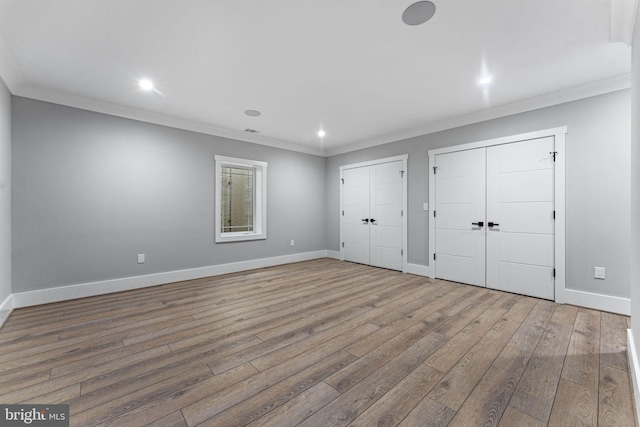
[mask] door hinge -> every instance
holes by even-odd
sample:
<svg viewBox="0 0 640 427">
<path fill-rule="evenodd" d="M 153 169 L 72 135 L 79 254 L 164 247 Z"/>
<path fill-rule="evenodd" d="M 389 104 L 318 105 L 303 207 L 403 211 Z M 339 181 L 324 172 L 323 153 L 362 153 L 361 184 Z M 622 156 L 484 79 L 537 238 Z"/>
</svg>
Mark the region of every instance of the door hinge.
<svg viewBox="0 0 640 427">
<path fill-rule="evenodd" d="M 553 219 L 556 219 L 556 212 L 554 209 L 553 214 Z"/>
<path fill-rule="evenodd" d="M 401 255 L 405 254 L 404 253 L 404 251 L 402 248 L 401 250 Z"/>
<path fill-rule="evenodd" d="M 554 162 L 556 161 L 556 157 L 558 153 L 557 151 L 553 151 L 548 153 L 551 154 L 553 156 L 553 160 Z"/>
<path fill-rule="evenodd" d="M 436 212 L 434 209 L 433 214 L 434 219 L 436 216 Z"/>
<path fill-rule="evenodd" d="M 401 217 L 403 217 L 403 213 L 404 214 L 402 209 L 401 212 Z"/>
<path fill-rule="evenodd" d="M 433 256 L 433 260 L 436 260 L 436 255 L 434 252 Z"/>
<path fill-rule="evenodd" d="M 344 184 L 345 180 L 344 182 L 344 178 L 341 178 L 341 183 Z"/>
<path fill-rule="evenodd" d="M 553 276 L 555 279 L 556 275 L 556 270 L 554 267 L 553 272 Z"/>
<path fill-rule="evenodd" d="M 343 209 L 342 211 L 342 215 L 343 217 L 345 213 Z"/>
<path fill-rule="evenodd" d="M 438 167 L 436 166 L 434 166 L 433 169 L 433 173 L 435 176 L 436 172 L 436 171 Z"/>
<path fill-rule="evenodd" d="M 343 249 L 345 245 L 343 241 L 342 243 L 342 247 Z"/>
</svg>

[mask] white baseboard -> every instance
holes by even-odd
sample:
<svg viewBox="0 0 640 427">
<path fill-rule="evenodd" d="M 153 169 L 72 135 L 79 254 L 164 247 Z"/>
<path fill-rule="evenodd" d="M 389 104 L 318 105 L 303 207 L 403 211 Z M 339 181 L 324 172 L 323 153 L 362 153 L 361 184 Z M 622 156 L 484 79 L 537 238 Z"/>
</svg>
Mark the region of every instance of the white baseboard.
<svg viewBox="0 0 640 427">
<path fill-rule="evenodd" d="M 326 252 L 326 256 L 333 259 L 341 260 L 341 258 L 340 251 L 334 251 L 328 250 L 324 252 Z"/>
<path fill-rule="evenodd" d="M 639 356 L 636 351 L 632 330 L 628 328 L 627 332 L 628 340 L 627 346 L 629 366 L 631 375 L 632 387 L 634 394 L 636 417 L 636 426 L 640 426 L 640 363 L 638 358 Z"/>
<path fill-rule="evenodd" d="M 429 266 L 407 263 L 406 273 L 423 276 L 428 277 L 432 277 L 431 274 L 431 270 Z"/>
<path fill-rule="evenodd" d="M 631 306 L 631 302 L 629 298 L 624 298 L 568 289 L 564 289 L 563 293 L 564 298 L 560 299 L 556 298 L 557 301 L 564 303 L 604 311 L 630 316 Z"/>
<path fill-rule="evenodd" d="M 18 308 L 86 297 L 135 289 L 169 283 L 195 279 L 272 266 L 327 257 L 340 260 L 340 251 L 321 250 L 317 251 L 211 266 L 117 279 L 65 286 L 47 289 L 16 293 L 9 296 L 0 306 L 0 327 L 14 308 Z M 630 315 L 631 304 L 630 299 L 567 289 L 565 289 L 563 295 L 563 302 L 569 304 L 626 315 Z M 431 277 L 431 267 L 415 264 L 407 264 L 407 273 Z"/>
<path fill-rule="evenodd" d="M 12 294 L 12 308 L 18 308 L 62 301 L 123 291 L 188 280 L 196 279 L 254 269 L 327 257 L 332 257 L 330 251 L 318 251 L 294 254 L 218 265 L 138 276 L 80 284 Z"/>
<path fill-rule="evenodd" d="M 13 296 L 11 293 L 5 300 L 5 301 L 0 304 L 0 328 L 8 318 L 11 313 L 13 310 Z"/>
</svg>

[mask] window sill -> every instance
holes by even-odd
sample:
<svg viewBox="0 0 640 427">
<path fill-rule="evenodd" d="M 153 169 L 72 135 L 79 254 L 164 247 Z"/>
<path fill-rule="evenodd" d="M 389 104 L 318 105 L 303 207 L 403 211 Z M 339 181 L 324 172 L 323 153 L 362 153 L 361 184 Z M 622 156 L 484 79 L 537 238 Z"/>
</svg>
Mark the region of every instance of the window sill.
<svg viewBox="0 0 640 427">
<path fill-rule="evenodd" d="M 216 235 L 216 243 L 234 242 L 241 241 L 262 240 L 266 240 L 266 233 L 244 232 L 237 233 L 225 233 Z"/>
</svg>

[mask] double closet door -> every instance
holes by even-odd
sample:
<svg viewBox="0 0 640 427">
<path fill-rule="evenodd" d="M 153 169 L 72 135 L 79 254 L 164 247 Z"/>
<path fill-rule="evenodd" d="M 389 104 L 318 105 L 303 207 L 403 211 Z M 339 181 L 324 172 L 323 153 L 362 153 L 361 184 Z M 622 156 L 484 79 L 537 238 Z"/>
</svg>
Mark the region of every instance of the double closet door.
<svg viewBox="0 0 640 427">
<path fill-rule="evenodd" d="M 435 277 L 443 279 L 554 300 L 554 220 L 555 216 L 554 197 L 554 137 L 548 137 L 524 141 L 435 155 L 435 248 L 434 261 Z"/>
<path fill-rule="evenodd" d="M 367 166 L 341 167 L 341 254 L 343 260 L 396 270 L 403 270 L 404 250 L 404 225 L 405 163 L 402 159 Z"/>
</svg>

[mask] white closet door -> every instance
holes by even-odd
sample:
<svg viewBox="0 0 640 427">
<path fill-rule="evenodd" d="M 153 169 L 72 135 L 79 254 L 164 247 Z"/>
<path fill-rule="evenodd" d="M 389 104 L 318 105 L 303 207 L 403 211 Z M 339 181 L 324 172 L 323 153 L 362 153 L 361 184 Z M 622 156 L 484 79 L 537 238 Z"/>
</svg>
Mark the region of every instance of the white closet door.
<svg viewBox="0 0 640 427">
<path fill-rule="evenodd" d="M 489 147 L 487 150 L 487 287 L 554 300 L 554 163 L 553 159 L 554 145 L 554 137 L 545 138 Z"/>
<path fill-rule="evenodd" d="M 399 160 L 366 166 L 345 168 L 342 173 L 343 184 L 342 193 L 342 204 L 343 212 L 341 218 L 343 250 L 343 260 L 403 271 L 403 247 L 404 225 L 403 218 L 404 178 L 403 161 Z"/>
<path fill-rule="evenodd" d="M 485 286 L 485 230 L 486 224 L 480 224 L 485 222 L 486 167 L 485 148 L 436 155 L 436 165 L 435 184 L 436 188 L 435 223 L 436 232 L 435 245 L 435 277 L 463 283 Z"/>
<path fill-rule="evenodd" d="M 370 236 L 371 240 L 370 253 L 370 263 L 375 266 L 397 270 L 402 270 L 403 264 L 402 250 L 403 246 L 403 177 L 404 173 L 401 160 L 370 166 L 370 173 L 371 182 L 370 191 Z"/>
<path fill-rule="evenodd" d="M 345 169 L 343 172 L 343 215 L 341 216 L 342 226 L 343 257 L 345 261 L 349 261 L 366 264 L 370 264 L 370 239 L 369 232 L 370 186 L 369 167 L 363 167 L 361 168 Z"/>
</svg>

